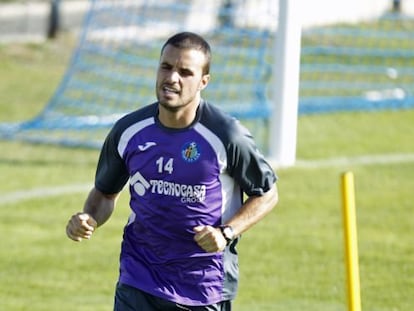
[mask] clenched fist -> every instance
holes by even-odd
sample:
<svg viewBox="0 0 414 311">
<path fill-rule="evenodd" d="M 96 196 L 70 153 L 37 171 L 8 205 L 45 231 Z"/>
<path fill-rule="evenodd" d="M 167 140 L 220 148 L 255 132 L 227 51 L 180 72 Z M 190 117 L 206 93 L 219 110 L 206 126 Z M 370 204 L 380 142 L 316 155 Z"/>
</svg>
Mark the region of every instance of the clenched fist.
<svg viewBox="0 0 414 311">
<path fill-rule="evenodd" d="M 211 226 L 206 226 L 202 225 L 194 228 L 193 229 L 195 233 L 194 239 L 201 248 L 208 252 L 218 252 L 223 251 L 226 246 L 226 241 L 221 232 L 220 228 L 215 228 Z"/>
<path fill-rule="evenodd" d="M 66 233 L 69 238 L 75 241 L 79 242 L 83 239 L 90 239 L 97 226 L 97 222 L 93 217 L 86 213 L 78 213 L 73 215 L 69 221 L 66 227 Z"/>
</svg>

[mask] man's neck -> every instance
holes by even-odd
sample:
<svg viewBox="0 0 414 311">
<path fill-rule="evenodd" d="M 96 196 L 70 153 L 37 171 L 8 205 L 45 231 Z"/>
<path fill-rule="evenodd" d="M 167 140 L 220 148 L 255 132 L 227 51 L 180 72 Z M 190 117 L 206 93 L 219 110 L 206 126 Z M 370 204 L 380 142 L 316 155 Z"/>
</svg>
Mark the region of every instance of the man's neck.
<svg viewBox="0 0 414 311">
<path fill-rule="evenodd" d="M 158 118 L 162 125 L 169 128 L 185 128 L 191 125 L 196 117 L 197 111 L 199 104 L 191 104 L 187 106 L 174 111 L 175 110 L 168 109 L 161 105 L 159 105 L 159 113 Z"/>
</svg>

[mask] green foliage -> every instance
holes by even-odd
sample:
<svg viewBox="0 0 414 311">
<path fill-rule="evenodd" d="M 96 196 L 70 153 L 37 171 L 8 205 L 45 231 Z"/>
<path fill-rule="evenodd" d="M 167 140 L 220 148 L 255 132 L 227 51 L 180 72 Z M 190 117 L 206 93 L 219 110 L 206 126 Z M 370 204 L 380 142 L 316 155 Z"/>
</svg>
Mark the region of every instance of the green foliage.
<svg viewBox="0 0 414 311">
<path fill-rule="evenodd" d="M 413 162 L 360 165 L 350 164 L 315 168 L 291 168 L 278 170 L 280 202 L 276 209 L 263 221 L 244 235 L 239 246 L 241 275 L 240 293 L 234 305 L 237 311 L 319 311 L 346 310 L 346 302 L 340 183 L 340 174 L 346 170 L 352 170 L 355 174 L 362 305 L 364 310 L 412 310 L 414 306 L 414 266 L 412 192 L 414 188 L 414 166 Z M 89 188 L 66 194 L 11 200 L 10 196 L 18 192 L 92 183 L 98 154 L 96 150 L 74 149 L 0 141 L 0 195 L 0 234 L 2 238 L 0 256 L 0 286 L 2 309 L 15 311 L 26 310 L 38 311 L 51 310 L 112 310 L 113 293 L 118 271 L 118 257 L 123 226 L 128 215 L 128 195 L 124 193 L 111 220 L 96 232 L 90 241 L 75 243 L 65 237 L 65 227 L 70 215 L 81 209 Z M 351 157 L 380 154 L 414 154 L 413 136 L 414 110 L 349 113 L 304 116 L 299 119 L 298 159 L 315 160 L 336 157 Z M 2 121 L 27 119 L 40 110 L 54 91 L 69 56 L 67 42 L 57 41 L 38 46 L 0 46 L 0 117 Z M 11 107 L 10 103 L 22 102 L 24 106 Z"/>
</svg>

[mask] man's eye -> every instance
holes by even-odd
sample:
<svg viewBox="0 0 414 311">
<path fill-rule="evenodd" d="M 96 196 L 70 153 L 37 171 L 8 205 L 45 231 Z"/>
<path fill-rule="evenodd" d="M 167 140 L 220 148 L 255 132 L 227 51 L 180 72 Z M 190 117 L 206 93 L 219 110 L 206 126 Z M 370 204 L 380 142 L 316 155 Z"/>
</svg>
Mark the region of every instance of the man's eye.
<svg viewBox="0 0 414 311">
<path fill-rule="evenodd" d="M 188 70 L 183 70 L 182 72 L 181 70 L 181 75 L 184 76 L 191 76 L 192 74 L 192 72 Z"/>
</svg>

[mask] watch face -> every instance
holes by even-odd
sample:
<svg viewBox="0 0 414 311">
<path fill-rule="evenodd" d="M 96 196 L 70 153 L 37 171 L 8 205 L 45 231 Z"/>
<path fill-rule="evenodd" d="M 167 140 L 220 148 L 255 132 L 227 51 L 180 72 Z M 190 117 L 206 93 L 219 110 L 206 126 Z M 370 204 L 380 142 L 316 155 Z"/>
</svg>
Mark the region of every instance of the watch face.
<svg viewBox="0 0 414 311">
<path fill-rule="evenodd" d="M 232 240 L 234 236 L 233 231 L 231 227 L 225 227 L 223 230 L 223 235 L 228 239 Z"/>
</svg>

